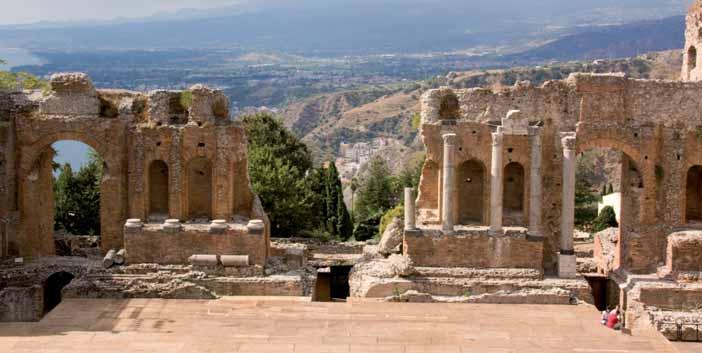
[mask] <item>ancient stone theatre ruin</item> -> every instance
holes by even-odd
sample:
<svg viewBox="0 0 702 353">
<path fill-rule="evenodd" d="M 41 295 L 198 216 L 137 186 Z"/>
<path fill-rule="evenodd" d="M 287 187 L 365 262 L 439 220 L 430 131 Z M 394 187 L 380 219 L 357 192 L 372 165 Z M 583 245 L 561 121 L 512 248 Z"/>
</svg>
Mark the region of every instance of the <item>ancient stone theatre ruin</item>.
<svg viewBox="0 0 702 353">
<path fill-rule="evenodd" d="M 671 339 L 679 339 L 686 326 L 702 323 L 699 307 L 690 307 L 702 303 L 702 115 L 702 47 L 702 0 L 696 2 L 688 13 L 682 80 L 638 80 L 622 74 L 573 74 L 566 79 L 535 86 L 525 81 L 508 88 L 430 89 L 421 98 L 421 137 L 427 155 L 418 189 L 405 189 L 404 220 L 394 220 L 378 245 L 362 243 L 329 244 L 307 239 L 270 239 L 270 224 L 257 196 L 253 193 L 247 171 L 247 139 L 240 123 L 229 118 L 228 100 L 221 91 L 198 85 L 184 91 L 159 90 L 146 93 L 96 89 L 85 74 L 56 74 L 50 80 L 50 90 L 0 93 L 0 256 L 21 261 L 1 263 L 0 275 L 0 321 L 35 320 L 61 296 L 111 298 L 214 298 L 227 295 L 287 295 L 326 300 L 362 297 L 388 301 L 533 304 L 594 304 L 599 310 L 619 306 L 623 311 L 625 328 L 653 327 Z M 65 139 L 78 140 L 94 148 L 104 160 L 101 188 L 101 255 L 126 265 L 105 267 L 93 259 L 55 258 L 52 187 L 52 142 Z M 575 245 L 576 172 L 578 156 L 594 149 L 611 149 L 619 154 L 620 195 L 619 226 L 595 234 L 589 263 Z M 41 292 L 57 282 L 58 290 Z M 38 298 L 53 298 L 44 305 Z"/>
</svg>

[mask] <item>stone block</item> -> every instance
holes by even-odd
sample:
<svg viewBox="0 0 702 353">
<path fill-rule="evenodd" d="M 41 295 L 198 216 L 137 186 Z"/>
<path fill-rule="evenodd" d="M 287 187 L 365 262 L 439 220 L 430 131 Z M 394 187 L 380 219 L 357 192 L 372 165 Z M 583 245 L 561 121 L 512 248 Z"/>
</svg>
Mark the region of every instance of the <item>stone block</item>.
<svg viewBox="0 0 702 353">
<path fill-rule="evenodd" d="M 223 91 L 209 88 L 203 85 L 199 84 L 192 86 L 189 90 L 192 95 L 192 101 L 189 110 L 189 120 L 198 124 L 213 123 L 221 118 L 225 120 L 229 118 L 229 101 Z"/>
<path fill-rule="evenodd" d="M 666 268 L 671 273 L 676 273 L 686 271 L 702 271 L 702 231 L 685 231 L 673 233 L 668 236 L 666 256 Z"/>
<path fill-rule="evenodd" d="M 559 260 L 558 264 L 559 276 L 561 278 L 575 278 L 577 274 L 577 260 L 575 255 L 567 255 L 559 254 Z"/>
<path fill-rule="evenodd" d="M 221 255 L 220 260 L 221 264 L 225 267 L 245 267 L 249 266 L 249 255 Z"/>
<path fill-rule="evenodd" d="M 527 117 L 521 111 L 517 110 L 512 110 L 508 112 L 506 117 L 502 119 L 502 123 L 501 130 L 504 134 L 509 135 L 528 135 L 529 122 Z"/>
<path fill-rule="evenodd" d="M 60 73 L 52 75 L 49 83 L 50 89 L 49 95 L 41 98 L 39 101 L 39 110 L 41 114 L 58 115 L 98 115 L 100 112 L 100 101 L 96 90 L 88 76 L 83 73 Z"/>
<path fill-rule="evenodd" d="M 404 232 L 404 254 L 410 257 L 416 266 L 423 267 L 459 267 L 482 268 L 527 268 L 541 270 L 543 257 L 543 240 L 532 240 L 528 238 L 526 229 L 520 228 L 505 228 L 500 235 L 490 235 L 488 227 L 463 228 L 459 226 L 453 235 L 444 235 L 440 229 L 426 229 Z"/>
</svg>

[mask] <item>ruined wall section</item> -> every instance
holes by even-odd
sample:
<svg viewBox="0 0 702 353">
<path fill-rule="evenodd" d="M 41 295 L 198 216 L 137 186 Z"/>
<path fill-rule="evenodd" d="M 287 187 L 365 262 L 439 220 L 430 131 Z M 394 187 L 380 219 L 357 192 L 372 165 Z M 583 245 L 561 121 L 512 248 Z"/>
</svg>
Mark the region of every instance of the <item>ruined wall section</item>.
<svg viewBox="0 0 702 353">
<path fill-rule="evenodd" d="M 699 81 L 702 77 L 702 69 L 700 69 L 700 61 L 702 46 L 702 32 L 700 31 L 702 28 L 702 1 L 696 0 L 689 10 L 686 19 L 685 44 L 683 59 L 683 65 L 681 75 L 683 81 Z"/>
<path fill-rule="evenodd" d="M 0 258 L 11 255 L 17 250 L 9 250 L 10 237 L 14 238 L 14 232 L 12 228 L 15 224 L 14 219 L 15 190 L 14 169 L 14 141 L 13 118 L 15 114 L 14 94 L 9 92 L 0 92 Z"/>
<path fill-rule="evenodd" d="M 135 157 L 130 161 L 130 193 L 134 199 L 130 204 L 130 215 L 135 218 L 150 220 L 149 201 L 150 195 L 148 175 L 149 168 L 154 161 L 164 161 L 168 168 L 169 211 L 167 217 L 187 221 L 191 213 L 190 206 L 191 184 L 188 179 L 188 168 L 193 161 L 207 162 L 211 168 L 211 210 L 209 218 L 230 220 L 235 216 L 251 219 L 264 219 L 260 212 L 254 211 L 255 199 L 248 177 L 247 161 L 247 143 L 244 128 L 240 123 L 229 121 L 228 100 L 221 91 L 197 85 L 184 92 L 176 91 L 155 91 L 148 94 L 145 118 L 133 126 L 129 144 L 130 154 Z M 188 94 L 189 103 L 183 101 L 184 94 Z M 204 193 L 209 191 L 204 189 L 195 193 Z"/>
<path fill-rule="evenodd" d="M 440 174 L 442 162 L 442 143 L 441 139 L 442 123 L 442 101 L 454 91 L 459 102 L 459 109 L 452 114 L 457 116 L 455 130 L 461 143 L 457 150 L 460 155 L 457 161 L 475 158 L 483 162 L 486 171 L 484 193 L 484 225 L 488 222 L 490 210 L 489 204 L 490 186 L 489 172 L 491 167 L 491 134 L 510 110 L 520 110 L 532 125 L 542 123 L 542 193 L 542 222 L 544 233 L 544 266 L 547 270 L 554 270 L 556 265 L 560 227 L 560 208 L 561 202 L 560 185 L 562 177 L 562 153 L 559 132 L 574 131 L 579 115 L 579 98 L 569 81 L 552 81 L 538 87 L 525 83 L 519 83 L 514 87 L 497 91 L 481 88 L 453 91 L 449 90 L 433 90 L 423 96 L 422 126 L 422 137 L 427 150 L 427 160 L 437 167 L 435 173 L 425 166 L 419 188 L 418 203 L 419 221 L 425 220 L 429 223 L 438 223 L 440 218 L 441 192 Z M 503 160 L 504 166 L 513 161 L 519 162 L 525 169 L 525 185 L 529 184 L 530 150 L 527 136 L 507 136 L 504 141 Z M 525 202 L 525 217 L 528 217 L 528 202 Z M 529 190 L 528 186 L 525 191 L 527 201 Z M 555 170 L 559 172 L 548 173 Z"/>
<path fill-rule="evenodd" d="M 166 200 L 159 200 L 159 205 L 168 204 L 164 218 L 187 220 L 190 195 L 200 196 L 210 190 L 212 195 L 204 195 L 202 200 L 212 204 L 202 208 L 209 220 L 218 219 L 243 223 L 251 219 L 262 219 L 265 224 L 265 245 L 261 250 L 266 255 L 270 231 L 268 219 L 251 187 L 247 169 L 247 143 L 243 125 L 229 120 L 229 101 L 222 91 L 196 85 L 185 91 L 156 91 L 145 93 L 117 90 L 96 90 L 87 75 L 79 73 L 53 75 L 47 92 L 32 91 L 18 94 L 27 103 L 15 115 L 9 128 L 0 120 L 0 147 L 16 133 L 16 146 L 7 153 L 10 160 L 16 156 L 17 162 L 7 169 L 18 183 L 18 202 L 6 202 L 18 215 L 18 230 L 1 249 L 15 249 L 14 253 L 33 256 L 54 255 L 53 221 L 52 184 L 50 163 L 53 156 L 52 144 L 60 140 L 74 140 L 82 142 L 96 150 L 104 162 L 103 178 L 100 185 L 101 199 L 101 244 L 103 252 L 124 247 L 123 227 L 128 217 L 149 220 L 149 168 L 154 161 L 160 161 L 167 169 L 166 185 L 150 185 L 162 191 L 155 196 L 164 197 L 162 190 L 167 191 Z M 188 184 L 188 165 L 195 160 L 208 169 L 196 170 L 201 179 L 209 179 L 192 186 Z M 3 118 L 7 109 L 0 107 Z M 198 188 L 189 194 L 189 187 Z M 0 170 L 0 185 L 4 181 Z"/>
<path fill-rule="evenodd" d="M 27 96 L 37 107 L 16 117 L 17 149 L 18 206 L 20 221 L 16 242 L 20 254 L 54 255 L 53 228 L 53 198 L 46 196 L 53 193 L 50 163 L 53 156 L 52 143 L 62 140 L 73 140 L 82 142 L 93 148 L 104 161 L 102 179 L 100 183 L 101 199 L 101 240 L 104 248 L 120 248 L 122 243 L 122 225 L 127 211 L 126 178 L 126 145 L 127 127 L 133 117 L 133 97 L 127 93 L 107 92 L 104 96 L 99 94 L 85 74 L 66 74 L 52 76 L 49 93 L 33 92 Z"/>
<path fill-rule="evenodd" d="M 625 232 L 626 239 L 620 253 L 629 269 L 639 272 L 651 271 L 664 262 L 666 235 L 675 227 L 684 226 L 686 172 L 692 165 L 702 165 L 702 116 L 694 112 L 702 111 L 702 84 L 669 81 L 633 80 L 621 74 L 573 74 L 566 80 L 548 82 L 538 88 L 523 82 L 505 90 L 473 89 L 452 91 L 447 89 L 432 90 L 423 96 L 422 137 L 427 150 L 428 162 L 424 169 L 417 202 L 420 224 L 438 223 L 440 216 L 442 146 L 441 133 L 450 129 L 456 132 L 460 142 L 458 163 L 467 158 L 480 159 L 490 171 L 490 134 L 510 110 L 520 110 L 531 124 L 542 123 L 542 223 L 545 235 L 544 264 L 547 271 L 554 267 L 560 228 L 562 162 L 561 132 L 577 131 L 577 149 L 580 153 L 592 148 L 610 148 L 625 152 L 639 176 L 628 180 L 637 192 L 625 203 L 637 209 L 631 210 L 635 218 Z M 504 162 L 511 160 L 524 161 L 524 167 L 528 172 L 528 147 L 516 137 L 515 141 L 505 138 L 505 149 L 512 147 L 514 152 L 503 155 Z M 454 98 L 459 104 L 450 103 Z"/>
</svg>

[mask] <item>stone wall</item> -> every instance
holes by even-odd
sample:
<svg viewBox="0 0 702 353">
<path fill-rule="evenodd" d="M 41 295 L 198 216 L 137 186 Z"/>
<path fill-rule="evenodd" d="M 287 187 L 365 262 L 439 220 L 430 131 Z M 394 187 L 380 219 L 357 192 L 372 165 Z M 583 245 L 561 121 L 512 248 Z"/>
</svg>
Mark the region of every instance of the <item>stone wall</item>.
<svg viewBox="0 0 702 353">
<path fill-rule="evenodd" d="M 226 231 L 214 233 L 208 230 L 208 225 L 185 225 L 178 231 L 164 230 L 162 225 L 148 224 L 140 230 L 133 231 L 125 230 L 125 242 L 124 246 L 126 250 L 128 263 L 186 264 L 190 256 L 197 254 L 228 255 L 248 255 L 250 265 L 265 265 L 268 246 L 268 240 L 265 233 L 253 233 L 248 230 L 245 224 L 228 224 Z"/>
<path fill-rule="evenodd" d="M 443 145 L 442 134 L 449 132 L 457 134 L 455 165 L 471 160 L 479 161 L 487 172 L 491 170 L 491 134 L 510 110 L 520 110 L 531 126 L 539 125 L 541 138 L 541 180 L 534 181 L 542 186 L 540 223 L 545 237 L 543 247 L 544 270 L 555 273 L 560 232 L 562 203 L 563 156 L 560 133 L 576 132 L 576 151 L 580 153 L 595 148 L 607 148 L 623 152 L 627 158 L 623 168 L 622 231 L 614 267 L 624 267 L 633 272 L 654 272 L 657 266 L 665 262 L 666 235 L 676 228 L 689 226 L 685 214 L 687 174 L 689 169 L 702 163 L 702 142 L 699 138 L 698 126 L 702 126 L 702 89 L 702 83 L 630 79 L 619 74 L 573 74 L 566 80 L 549 82 L 537 87 L 523 82 L 507 89 L 491 90 L 482 88 L 461 90 L 440 89 L 428 91 L 422 98 L 422 139 L 426 147 L 427 161 L 422 174 L 417 201 L 418 225 L 422 227 L 440 223 L 441 217 L 441 177 Z M 514 161 L 525 169 L 525 200 L 529 199 L 530 146 L 528 136 L 504 136 L 502 161 L 503 168 Z M 489 206 L 490 182 L 484 183 L 483 196 L 477 195 L 470 201 L 473 205 L 482 198 L 483 226 L 488 222 L 491 211 Z M 457 99 L 458 105 L 449 115 L 448 100 Z M 529 220 L 528 202 L 525 202 L 524 219 Z M 460 198 L 453 205 L 460 205 L 467 201 Z M 458 190 L 463 180 L 456 180 Z M 504 195 L 507 201 L 515 195 Z"/>
<path fill-rule="evenodd" d="M 518 230 L 506 229 L 504 234 L 499 236 L 490 235 L 487 228 L 475 229 L 457 230 L 455 234 L 445 235 L 438 229 L 434 230 L 424 229 L 416 231 L 405 231 L 403 248 L 404 254 L 410 257 L 415 266 L 438 267 L 500 268 L 522 268 L 535 269 L 541 271 L 543 255 L 543 239 L 533 239 L 528 237 L 525 230 Z"/>
<path fill-rule="evenodd" d="M 666 258 L 666 268 L 670 273 L 687 272 L 702 272 L 702 239 L 702 232 L 698 231 L 690 231 L 686 232 L 681 232 L 673 233 L 668 236 Z"/>
<path fill-rule="evenodd" d="M 29 91 L 0 96 L 0 145 L 5 147 L 0 153 L 0 195 L 3 199 L 0 208 L 0 222 L 10 218 L 10 227 L 0 227 L 5 241 L 0 247 L 1 254 L 29 256 L 46 256 L 55 254 L 53 242 L 53 198 L 46 196 L 52 194 L 53 181 L 50 169 L 52 143 L 62 140 L 77 140 L 94 148 L 104 161 L 101 184 L 100 234 L 102 251 L 124 248 L 123 225 L 128 218 L 163 220 L 167 218 L 205 222 L 214 219 L 246 221 L 250 219 L 264 220 L 265 228 L 261 250 L 255 251 L 266 256 L 269 233 L 268 219 L 252 189 L 247 170 L 247 139 L 242 125 L 229 119 L 229 103 L 222 91 L 196 85 L 185 91 L 155 91 L 144 93 L 119 90 L 97 90 L 85 74 L 74 73 L 52 75 L 49 92 Z M 150 173 L 155 165 L 161 175 Z M 14 180 L 19 182 L 15 193 Z M 13 225 L 13 218 L 17 223 L 17 230 Z"/>
</svg>

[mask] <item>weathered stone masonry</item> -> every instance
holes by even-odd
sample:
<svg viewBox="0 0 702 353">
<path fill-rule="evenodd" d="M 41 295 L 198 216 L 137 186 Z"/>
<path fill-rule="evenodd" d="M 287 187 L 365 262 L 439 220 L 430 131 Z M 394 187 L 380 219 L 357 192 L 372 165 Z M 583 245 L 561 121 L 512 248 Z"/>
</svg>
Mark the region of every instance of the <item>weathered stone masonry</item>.
<svg viewBox="0 0 702 353">
<path fill-rule="evenodd" d="M 543 257 L 542 269 L 547 273 L 558 273 L 559 255 L 562 259 L 561 274 L 567 277 L 575 275 L 572 247 L 572 218 L 575 164 L 574 155 L 592 148 L 611 148 L 624 152 L 622 218 L 615 267 L 634 273 L 652 273 L 666 261 L 667 236 L 675 229 L 694 226 L 686 217 L 686 187 L 689 169 L 702 164 L 702 141 L 699 137 L 702 119 L 698 113 L 702 108 L 702 84 L 667 81 L 633 80 L 618 74 L 574 74 L 566 80 L 549 82 L 539 87 L 523 83 L 504 90 L 473 89 L 463 90 L 438 89 L 427 92 L 422 98 L 422 137 L 428 154 L 421 180 L 417 202 L 417 223 L 429 237 L 434 226 L 442 223 L 449 214 L 464 214 L 466 208 L 476 208 L 481 219 L 458 221 L 457 225 L 466 227 L 476 235 L 504 237 L 515 243 L 520 239 L 502 233 L 502 221 L 521 228 L 529 227 L 530 241 L 543 241 L 543 253 L 503 255 Z M 442 192 L 442 166 L 446 159 L 444 141 L 446 134 L 456 134 L 454 165 L 479 165 L 483 175 L 479 178 L 454 178 L 453 193 Z M 516 217 L 499 216 L 509 195 L 501 195 L 506 182 L 509 163 L 518 163 L 524 170 L 523 210 Z M 420 265 L 423 260 L 410 240 L 404 249 Z M 447 265 L 469 254 L 454 250 L 455 258 L 443 260 Z M 462 188 L 481 190 L 482 194 L 460 192 Z M 466 185 L 481 181 L 481 189 Z M 473 243 L 468 241 L 458 246 L 468 249 Z M 479 229 L 490 226 L 490 235 Z M 451 203 L 440 199 L 452 195 Z M 516 128 L 524 131 L 506 134 Z M 542 194 L 532 199 L 532 193 Z M 432 252 L 424 247 L 422 253 Z M 447 204 L 454 209 L 445 210 Z"/>
<path fill-rule="evenodd" d="M 3 255 L 50 256 L 55 254 L 53 235 L 53 202 L 51 165 L 53 154 L 51 145 L 58 140 L 77 140 L 94 148 L 104 160 L 104 173 L 101 183 L 101 236 L 102 250 L 126 248 L 129 262 L 183 263 L 187 257 L 170 255 L 193 250 L 214 251 L 221 255 L 250 254 L 256 264 L 264 264 L 268 249 L 269 233 L 267 218 L 256 195 L 252 191 L 247 171 L 246 138 L 243 127 L 229 119 L 229 102 L 222 92 L 197 85 L 186 91 L 157 91 L 142 93 L 117 90 L 96 90 L 85 74 L 58 74 L 51 78 L 49 92 L 30 92 L 2 95 L 0 99 L 2 158 L 0 169 L 2 205 L 0 209 L 2 242 L 0 249 Z M 167 238 L 157 236 L 167 225 L 166 219 L 183 225 Z M 146 225 L 142 230 L 125 232 L 126 219 L 141 219 Z M 247 226 L 250 220 L 264 220 L 265 230 L 252 232 Z M 197 247 L 191 247 L 193 234 L 197 234 Z M 225 232 L 216 231 L 223 223 Z"/>
</svg>

